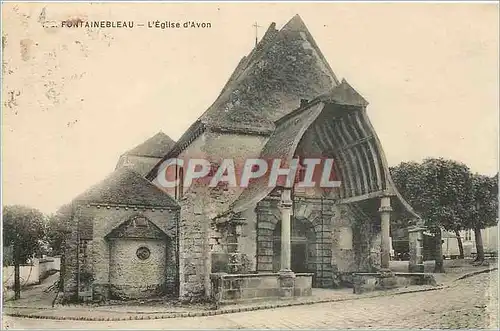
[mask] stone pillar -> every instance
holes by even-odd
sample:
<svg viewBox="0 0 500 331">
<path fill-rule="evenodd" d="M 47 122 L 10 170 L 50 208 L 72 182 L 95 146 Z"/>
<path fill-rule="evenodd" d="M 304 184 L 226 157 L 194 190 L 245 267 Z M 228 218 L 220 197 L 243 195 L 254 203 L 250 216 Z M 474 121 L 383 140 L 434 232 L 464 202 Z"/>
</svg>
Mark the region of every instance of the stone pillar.
<svg viewBox="0 0 500 331">
<path fill-rule="evenodd" d="M 240 248 L 239 249 L 242 226 L 246 224 L 246 219 L 241 217 L 242 216 L 238 214 L 233 217 L 230 222 L 229 226 L 230 228 L 230 232 L 227 238 L 228 242 L 227 247 L 229 262 L 228 268 L 229 266 L 230 273 L 235 274 L 240 273 L 242 269 L 242 264 Z"/>
<path fill-rule="evenodd" d="M 228 272 L 231 274 L 236 274 L 240 271 L 241 267 L 241 263 L 239 255 L 238 243 L 238 239 L 236 233 L 234 224 L 228 224 L 227 234 L 226 239 L 226 248 L 228 259 Z"/>
<path fill-rule="evenodd" d="M 292 209 L 291 190 L 288 188 L 284 188 L 282 193 L 280 206 L 281 212 L 281 262 L 279 274 L 280 284 L 280 295 L 283 297 L 294 297 L 295 274 L 291 269 L 291 213 Z"/>
<path fill-rule="evenodd" d="M 410 257 L 409 262 L 408 271 L 412 273 L 420 272 L 424 272 L 423 255 L 423 232 L 425 228 L 420 226 L 412 226 L 408 228 L 409 240 L 409 251 Z"/>
<path fill-rule="evenodd" d="M 287 188 L 284 188 L 282 194 L 280 207 L 281 211 L 281 259 L 280 272 L 291 272 L 291 213 L 292 205 L 291 194 L 291 190 Z"/>
<path fill-rule="evenodd" d="M 381 225 L 381 269 L 389 269 L 390 253 L 390 215 L 392 210 L 391 205 L 390 198 L 389 196 L 385 196 L 381 198 L 379 211 L 380 215 Z"/>
<path fill-rule="evenodd" d="M 273 271 L 273 232 L 275 225 L 275 223 L 271 221 L 271 202 L 263 200 L 258 203 L 256 208 L 257 216 L 257 245 L 256 268 L 257 272 L 263 272 L 268 273 Z"/>
</svg>

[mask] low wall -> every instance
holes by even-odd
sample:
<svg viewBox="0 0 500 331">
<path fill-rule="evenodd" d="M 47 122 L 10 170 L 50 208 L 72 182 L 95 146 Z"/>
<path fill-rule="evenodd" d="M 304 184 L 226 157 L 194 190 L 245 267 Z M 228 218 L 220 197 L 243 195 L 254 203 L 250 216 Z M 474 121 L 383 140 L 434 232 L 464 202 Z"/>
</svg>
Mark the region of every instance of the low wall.
<svg viewBox="0 0 500 331">
<path fill-rule="evenodd" d="M 39 275 L 39 266 L 38 259 L 34 259 L 33 263 L 29 265 L 20 265 L 20 281 L 21 287 L 36 284 L 38 284 L 40 280 Z M 3 267 L 2 274 L 3 279 L 2 280 L 3 287 L 10 288 L 14 286 L 14 266 L 6 266 L 8 267 Z"/>
<path fill-rule="evenodd" d="M 217 273 L 211 274 L 212 290 L 212 294 L 216 302 L 220 304 L 235 303 L 245 301 L 251 301 L 263 299 L 275 299 L 286 296 L 290 297 L 305 296 L 310 296 L 312 293 L 312 274 L 295 274 L 294 277 L 286 277 L 286 281 L 277 273 L 241 274 L 229 274 Z"/>
<path fill-rule="evenodd" d="M 27 265 L 20 265 L 20 280 L 21 286 L 26 286 L 35 284 L 39 284 L 39 282 L 47 277 L 52 270 L 60 271 L 60 257 L 46 257 L 41 259 L 34 258 L 32 263 Z M 3 286 L 9 288 L 14 286 L 14 266 L 3 267 L 3 276 L 2 282 Z"/>
<path fill-rule="evenodd" d="M 406 287 L 412 285 L 431 285 L 435 286 L 436 282 L 432 274 L 420 273 L 353 273 L 353 280 L 354 284 L 353 291 L 356 294 L 379 290 L 386 290 L 395 288 Z"/>
<path fill-rule="evenodd" d="M 58 257 L 47 257 L 39 260 L 39 276 L 40 280 L 44 279 L 48 276 L 49 276 L 51 271 L 59 271 L 60 269 L 60 258 Z"/>
</svg>

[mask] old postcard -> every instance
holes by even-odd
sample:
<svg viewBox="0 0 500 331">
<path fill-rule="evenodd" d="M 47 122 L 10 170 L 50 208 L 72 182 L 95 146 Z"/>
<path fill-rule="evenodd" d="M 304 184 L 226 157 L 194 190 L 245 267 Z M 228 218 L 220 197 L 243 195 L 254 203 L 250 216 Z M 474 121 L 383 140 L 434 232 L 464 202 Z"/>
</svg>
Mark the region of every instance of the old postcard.
<svg viewBox="0 0 500 331">
<path fill-rule="evenodd" d="M 498 329 L 498 204 L 499 8 L 496 2 L 466 3 L 209 3 L 193 2 L 111 3 L 3 2 L 2 7 L 2 321 L 5 329 L 237 329 L 388 329 Z"/>
</svg>

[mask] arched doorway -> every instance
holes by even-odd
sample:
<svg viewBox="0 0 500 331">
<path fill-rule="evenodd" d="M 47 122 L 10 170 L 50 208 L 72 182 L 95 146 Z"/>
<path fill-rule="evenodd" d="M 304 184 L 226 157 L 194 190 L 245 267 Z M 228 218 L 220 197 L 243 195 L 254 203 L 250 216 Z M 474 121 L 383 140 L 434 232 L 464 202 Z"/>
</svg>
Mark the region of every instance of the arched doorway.
<svg viewBox="0 0 500 331">
<path fill-rule="evenodd" d="M 311 223 L 306 218 L 296 218 L 292 217 L 291 232 L 291 269 L 296 273 L 315 272 L 316 244 L 316 235 Z M 278 222 L 273 233 L 273 271 L 277 273 L 280 269 L 281 251 L 281 223 Z"/>
</svg>

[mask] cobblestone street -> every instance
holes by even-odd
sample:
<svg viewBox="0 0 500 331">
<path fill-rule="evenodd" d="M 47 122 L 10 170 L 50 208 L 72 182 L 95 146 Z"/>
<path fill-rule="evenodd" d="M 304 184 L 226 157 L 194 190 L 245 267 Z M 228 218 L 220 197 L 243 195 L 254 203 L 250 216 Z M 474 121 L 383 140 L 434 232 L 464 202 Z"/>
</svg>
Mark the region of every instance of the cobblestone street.
<svg viewBox="0 0 500 331">
<path fill-rule="evenodd" d="M 442 290 L 372 298 L 341 302 L 317 304 L 205 317 L 179 318 L 160 320 L 143 320 L 108 322 L 63 321 L 28 319 L 5 317 L 4 328 L 44 328 L 48 329 L 63 328 L 90 328 L 101 329 L 106 328 L 139 329 L 189 329 L 248 328 L 311 328 L 315 329 L 348 328 L 494 328 L 498 326 L 496 315 L 498 308 L 498 271 L 476 275 L 456 282 L 450 288 Z"/>
</svg>

